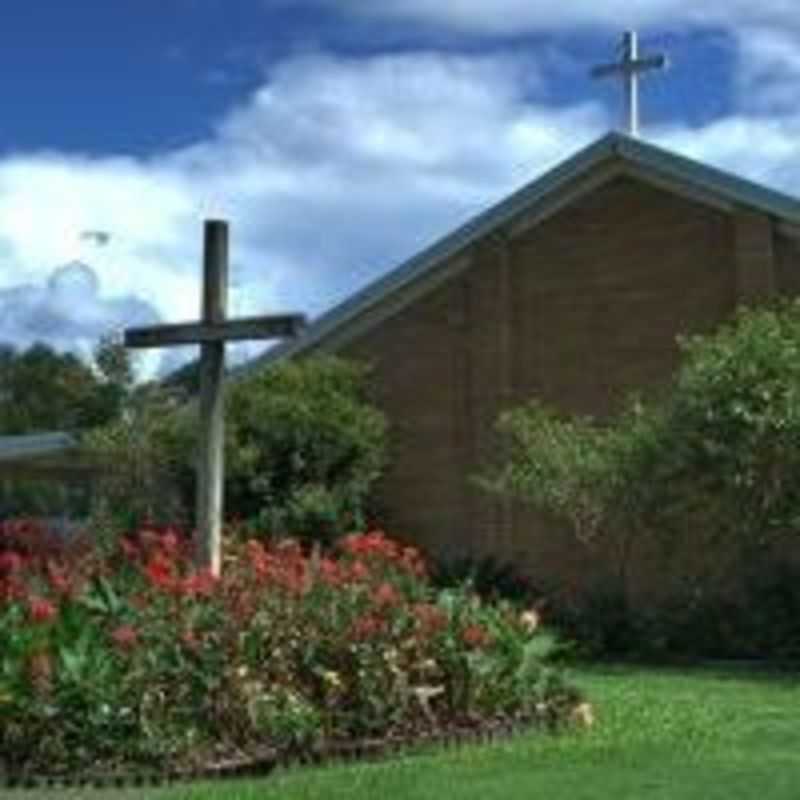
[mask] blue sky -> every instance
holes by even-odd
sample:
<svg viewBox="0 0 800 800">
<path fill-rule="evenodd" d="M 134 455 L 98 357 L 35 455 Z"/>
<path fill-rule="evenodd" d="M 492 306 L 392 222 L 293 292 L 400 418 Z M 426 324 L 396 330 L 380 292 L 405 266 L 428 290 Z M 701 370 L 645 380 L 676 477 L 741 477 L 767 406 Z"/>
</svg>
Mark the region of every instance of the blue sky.
<svg viewBox="0 0 800 800">
<path fill-rule="evenodd" d="M 669 53 L 672 69 L 647 79 L 642 96 L 645 138 L 800 195 L 800 14 L 789 0 L 697 2 L 685 0 L 571 0 L 568 4 L 527 0 L 283 0 L 168 0 L 51 2 L 6 0 L 0 61 L 0 338 L 24 344 L 40 337 L 84 352 L 101 332 L 144 321 L 189 319 L 197 313 L 200 224 L 209 215 L 223 215 L 233 222 L 234 311 L 247 314 L 299 308 L 314 315 L 620 122 L 620 87 L 587 79 L 589 67 L 612 58 L 622 28 L 638 27 L 644 51 Z M 107 230 L 111 240 L 102 246 L 82 232 Z M 92 270 L 62 268 L 77 258 Z"/>
</svg>

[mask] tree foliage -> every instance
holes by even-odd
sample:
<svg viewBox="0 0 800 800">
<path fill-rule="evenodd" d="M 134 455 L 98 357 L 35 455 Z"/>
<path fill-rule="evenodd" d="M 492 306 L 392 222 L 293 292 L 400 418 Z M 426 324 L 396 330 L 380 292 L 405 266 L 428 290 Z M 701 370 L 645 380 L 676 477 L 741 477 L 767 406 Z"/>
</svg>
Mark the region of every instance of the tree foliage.
<svg viewBox="0 0 800 800">
<path fill-rule="evenodd" d="M 329 537 L 364 522 L 369 491 L 384 464 L 386 423 L 383 414 L 370 403 L 367 390 L 367 372 L 362 365 L 336 358 L 313 358 L 264 369 L 232 386 L 228 404 L 228 478 L 226 486 L 230 507 L 247 517 L 258 516 L 261 528 L 288 533 Z"/>
<path fill-rule="evenodd" d="M 577 534 L 597 536 L 614 525 L 626 523 L 663 532 L 696 520 L 712 526 L 719 534 L 760 544 L 776 536 L 800 532 L 800 303 L 796 302 L 758 310 L 743 310 L 712 334 L 681 339 L 682 363 L 664 400 L 657 403 L 632 402 L 618 418 L 602 423 L 587 418 L 567 418 L 533 403 L 505 414 L 498 425 L 508 447 L 506 464 L 488 483 L 498 490 L 511 492 L 567 519 Z"/>
<path fill-rule="evenodd" d="M 383 467 L 385 426 L 383 415 L 368 402 L 365 369 L 341 359 L 310 359 L 276 365 L 229 384 L 226 389 L 225 496 L 228 513 L 255 523 L 261 532 L 312 536 L 327 539 L 363 523 L 369 490 Z M 176 518 L 176 502 L 182 506 L 182 518 L 191 518 L 195 460 L 198 440 L 197 404 L 179 390 L 159 386 L 139 387 L 132 395 L 125 414 L 89 437 L 97 455 L 115 466 L 106 481 L 107 506 L 127 509 L 127 515 L 139 522 L 144 517 L 166 520 Z"/>
<path fill-rule="evenodd" d="M 132 383 L 131 366 L 124 348 L 112 338 L 98 344 L 93 363 L 86 363 L 73 353 L 59 352 L 48 345 L 39 343 L 20 351 L 9 345 L 0 345 L 0 432 L 5 435 L 57 430 L 79 431 L 104 424 L 119 414 L 127 391 Z"/>
<path fill-rule="evenodd" d="M 107 337 L 98 343 L 91 361 L 85 362 L 72 353 L 60 352 L 41 342 L 21 351 L 10 345 L 0 345 L 0 435 L 16 435 L 61 430 L 79 433 L 109 424 L 122 413 L 133 385 L 133 370 L 128 353 L 117 338 Z M 79 481 L 69 481 L 15 476 L 5 476 L 0 482 L 0 516 L 26 515 L 85 514 L 88 508 L 88 488 Z"/>
<path fill-rule="evenodd" d="M 155 383 L 147 383 L 136 386 L 128 393 L 120 413 L 111 421 L 88 432 L 84 438 L 84 446 L 91 460 L 106 467 L 95 483 L 95 513 L 110 520 L 115 528 L 130 529 L 146 522 L 180 522 L 186 520 L 190 511 L 191 493 L 194 487 L 193 458 L 197 436 L 197 424 L 181 393 L 168 390 Z"/>
<path fill-rule="evenodd" d="M 534 403 L 505 414 L 498 425 L 506 446 L 503 464 L 484 483 L 492 489 L 519 497 L 567 522 L 576 539 L 588 545 L 603 541 L 602 557 L 618 560 L 606 570 L 620 581 L 617 590 L 625 594 L 626 557 L 637 544 L 647 541 L 651 552 L 659 552 L 664 583 L 679 587 L 686 597 L 708 596 L 732 576 L 776 558 L 776 553 L 800 534 L 800 302 L 783 301 L 767 308 L 741 311 L 711 334 L 680 339 L 681 363 L 667 391 L 654 403 L 631 402 L 623 413 L 608 421 L 566 417 Z"/>
</svg>

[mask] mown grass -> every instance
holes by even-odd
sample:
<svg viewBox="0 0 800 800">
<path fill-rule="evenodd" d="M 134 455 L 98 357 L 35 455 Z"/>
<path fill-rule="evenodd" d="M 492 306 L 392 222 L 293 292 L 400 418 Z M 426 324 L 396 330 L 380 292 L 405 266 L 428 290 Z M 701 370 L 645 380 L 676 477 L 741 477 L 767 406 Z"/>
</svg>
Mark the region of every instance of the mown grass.
<svg viewBox="0 0 800 800">
<path fill-rule="evenodd" d="M 800 675 L 733 670 L 729 671 L 612 668 L 576 672 L 573 679 L 584 688 L 596 708 L 597 720 L 592 730 L 553 736 L 537 734 L 495 745 L 438 752 L 381 763 L 298 770 L 274 775 L 266 780 L 202 784 L 153 791 L 59 793 L 61 797 L 112 800 L 145 796 L 160 800 L 306 800 L 317 798 L 432 800 L 457 797 L 466 800 L 518 800 L 542 797 L 551 800 L 622 800 L 646 797 L 650 800 L 735 800 L 742 797 L 763 800 L 796 800 L 800 792 Z M 18 797 L 30 800 L 42 794 L 20 792 Z"/>
</svg>

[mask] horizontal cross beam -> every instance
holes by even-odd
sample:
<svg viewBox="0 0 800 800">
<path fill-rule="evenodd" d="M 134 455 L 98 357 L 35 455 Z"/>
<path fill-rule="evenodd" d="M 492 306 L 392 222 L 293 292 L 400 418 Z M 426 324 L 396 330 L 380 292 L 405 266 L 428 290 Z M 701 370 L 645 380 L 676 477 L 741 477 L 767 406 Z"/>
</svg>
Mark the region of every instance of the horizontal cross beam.
<svg viewBox="0 0 800 800">
<path fill-rule="evenodd" d="M 643 58 L 598 66 L 591 70 L 591 76 L 595 78 L 601 78 L 613 75 L 636 73 L 665 68 L 668 64 L 666 56 L 662 55 L 658 55 Z"/>
<path fill-rule="evenodd" d="M 129 348 L 154 348 L 172 345 L 186 345 L 233 341 L 272 339 L 296 336 L 306 326 L 306 316 L 301 314 L 287 314 L 256 317 L 248 317 L 217 323 L 195 322 L 170 324 L 129 329 L 125 330 L 124 345 Z"/>
</svg>

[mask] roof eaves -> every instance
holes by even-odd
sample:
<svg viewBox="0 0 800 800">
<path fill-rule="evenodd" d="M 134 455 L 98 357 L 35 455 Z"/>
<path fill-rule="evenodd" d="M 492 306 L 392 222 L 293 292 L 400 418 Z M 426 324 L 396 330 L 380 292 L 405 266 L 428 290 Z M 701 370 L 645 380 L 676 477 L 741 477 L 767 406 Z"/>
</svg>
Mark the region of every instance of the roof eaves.
<svg viewBox="0 0 800 800">
<path fill-rule="evenodd" d="M 614 154 L 619 134 L 609 133 L 515 192 L 504 200 L 471 219 L 455 231 L 409 259 L 386 275 L 369 284 L 321 316 L 296 339 L 279 344 L 257 358 L 232 371 L 232 377 L 240 376 L 254 369 L 313 348 L 335 330 L 366 312 L 390 294 L 402 289 L 451 259 L 477 240 L 511 220 L 581 174 Z"/>
<path fill-rule="evenodd" d="M 69 434 L 61 432 L 25 435 L 0 436 L 0 461 L 44 457 L 62 453 L 77 447 L 77 440 Z"/>
<path fill-rule="evenodd" d="M 703 192 L 743 205 L 753 207 L 793 223 L 800 223 L 800 202 L 795 198 L 618 132 L 610 132 L 456 230 L 353 295 L 321 316 L 297 339 L 284 342 L 233 371 L 233 377 L 245 374 L 256 368 L 314 349 L 335 332 L 368 312 L 388 296 L 400 291 L 436 270 L 477 240 L 537 205 L 604 160 L 618 156 L 621 161 L 663 177 L 674 184 L 696 187 Z"/>
<path fill-rule="evenodd" d="M 649 143 L 618 134 L 614 150 L 625 160 L 664 175 L 677 182 L 696 186 L 705 190 L 709 190 L 738 204 L 752 207 L 792 223 L 800 223 L 800 200 L 789 195 L 706 164 L 702 163 Z"/>
</svg>

